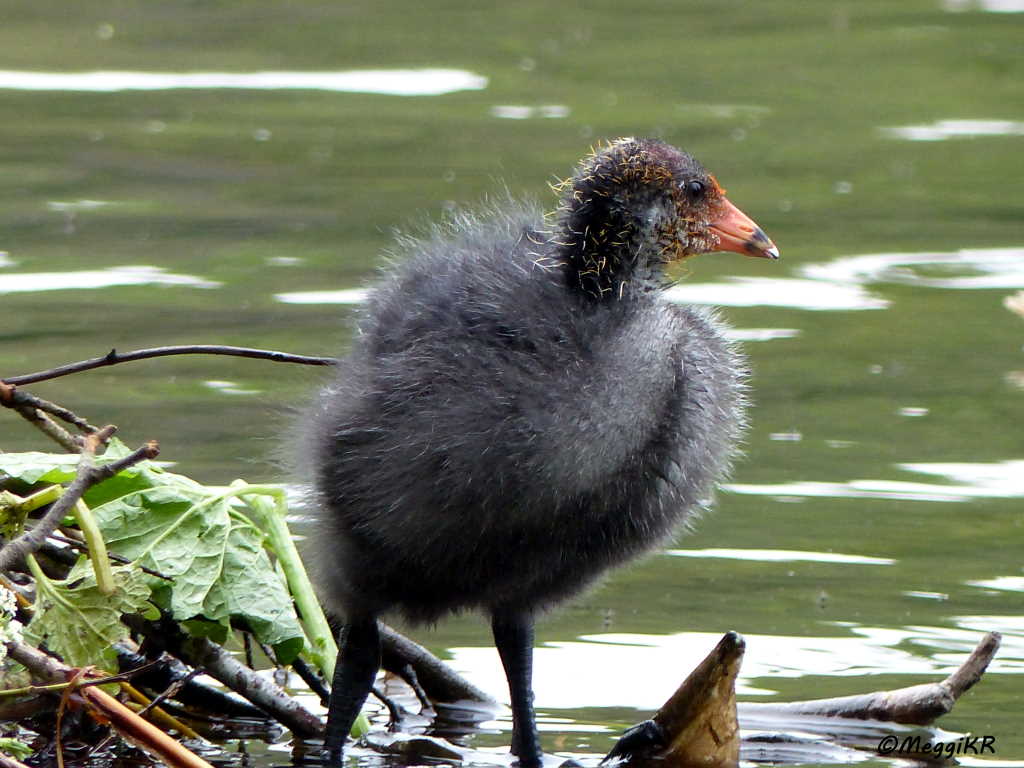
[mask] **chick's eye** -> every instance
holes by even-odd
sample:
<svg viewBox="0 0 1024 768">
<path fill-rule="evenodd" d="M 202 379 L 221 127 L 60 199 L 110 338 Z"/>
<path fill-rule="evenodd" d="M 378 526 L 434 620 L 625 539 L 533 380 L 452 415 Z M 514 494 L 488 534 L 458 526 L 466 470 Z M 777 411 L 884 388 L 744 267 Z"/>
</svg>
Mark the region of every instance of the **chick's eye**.
<svg viewBox="0 0 1024 768">
<path fill-rule="evenodd" d="M 692 180 L 684 183 L 684 189 L 687 195 L 692 201 L 700 198 L 704 195 L 706 187 L 701 181 L 696 180 Z"/>
</svg>

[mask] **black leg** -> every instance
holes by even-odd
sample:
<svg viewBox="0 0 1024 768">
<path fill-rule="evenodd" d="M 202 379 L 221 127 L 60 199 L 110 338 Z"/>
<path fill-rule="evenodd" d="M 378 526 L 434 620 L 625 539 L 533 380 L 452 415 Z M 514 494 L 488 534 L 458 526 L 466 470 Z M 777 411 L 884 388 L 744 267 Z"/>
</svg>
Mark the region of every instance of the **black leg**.
<svg viewBox="0 0 1024 768">
<path fill-rule="evenodd" d="M 526 612 L 495 612 L 492 618 L 492 626 L 495 643 L 503 664 L 509 685 L 513 716 L 513 730 L 511 752 L 517 756 L 521 768 L 536 768 L 542 764 L 542 753 L 540 748 L 533 707 L 532 674 L 533 632 L 533 617 Z"/>
<path fill-rule="evenodd" d="M 339 639 L 339 654 L 334 673 L 324 745 L 330 762 L 334 764 L 340 764 L 345 741 L 371 689 L 380 664 L 381 644 L 376 617 L 372 616 L 352 617 L 342 630 Z"/>
</svg>

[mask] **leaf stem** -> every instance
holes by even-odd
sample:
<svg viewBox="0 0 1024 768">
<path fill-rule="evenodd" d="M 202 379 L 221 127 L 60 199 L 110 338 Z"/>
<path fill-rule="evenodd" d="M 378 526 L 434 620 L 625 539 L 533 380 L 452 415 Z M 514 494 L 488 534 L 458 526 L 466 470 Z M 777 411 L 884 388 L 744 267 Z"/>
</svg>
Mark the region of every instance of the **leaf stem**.
<svg viewBox="0 0 1024 768">
<path fill-rule="evenodd" d="M 74 506 L 74 512 L 88 548 L 90 558 L 97 583 L 97 587 L 102 594 L 108 596 L 114 594 L 116 588 L 109 560 L 106 544 L 92 511 L 85 502 L 79 499 Z"/>
</svg>

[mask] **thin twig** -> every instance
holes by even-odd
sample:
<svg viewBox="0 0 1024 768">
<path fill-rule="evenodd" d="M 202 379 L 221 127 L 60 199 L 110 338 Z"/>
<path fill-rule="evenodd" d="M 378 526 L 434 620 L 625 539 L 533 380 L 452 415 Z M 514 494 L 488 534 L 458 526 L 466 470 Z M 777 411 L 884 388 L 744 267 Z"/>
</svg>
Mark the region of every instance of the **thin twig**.
<svg viewBox="0 0 1024 768">
<path fill-rule="evenodd" d="M 94 462 L 97 449 L 106 443 L 116 430 L 111 424 L 90 435 L 86 436 L 76 476 L 61 497 L 31 530 L 8 542 L 0 551 L 0 571 L 7 570 L 19 560 L 38 549 L 89 488 L 115 475 L 122 470 L 142 460 L 155 458 L 159 453 L 157 441 L 151 441 L 124 457 L 108 464 L 97 467 Z"/>
<path fill-rule="evenodd" d="M 77 452 L 81 450 L 82 443 L 81 438 L 71 434 L 52 419 L 38 406 L 42 404 L 53 405 L 18 390 L 15 386 L 0 382 L 0 405 L 12 409 L 69 452 Z"/>
<path fill-rule="evenodd" d="M 4 382 L 8 385 L 0 391 L 0 398 L 6 406 L 8 399 L 13 406 L 26 405 L 39 409 L 77 427 L 84 433 L 95 432 L 98 428 L 65 407 L 38 397 L 17 389 L 17 382 Z"/>
<path fill-rule="evenodd" d="M 144 349 L 120 354 L 114 348 L 105 356 L 63 365 L 50 369 L 29 374 L 8 377 L 2 380 L 9 384 L 25 384 L 54 379 L 67 375 L 121 363 L 157 357 L 177 355 L 198 354 L 224 355 L 268 360 L 277 362 L 324 366 L 338 364 L 335 358 L 316 357 L 297 355 L 272 350 L 216 345 L 177 345 Z"/>
</svg>

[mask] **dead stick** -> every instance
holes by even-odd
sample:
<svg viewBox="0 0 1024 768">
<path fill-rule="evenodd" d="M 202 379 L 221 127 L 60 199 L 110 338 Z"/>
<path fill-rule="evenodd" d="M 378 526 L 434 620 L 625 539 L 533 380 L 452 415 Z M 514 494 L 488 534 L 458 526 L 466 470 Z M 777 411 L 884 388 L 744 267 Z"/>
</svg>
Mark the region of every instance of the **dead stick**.
<svg viewBox="0 0 1024 768">
<path fill-rule="evenodd" d="M 404 678 L 403 669 L 407 664 L 412 667 L 427 697 L 435 701 L 456 701 L 464 699 L 494 704 L 493 698 L 463 678 L 454 670 L 423 647 L 383 623 L 380 626 L 383 655 L 382 666 Z"/>
<path fill-rule="evenodd" d="M 54 379 L 71 374 L 126 362 L 165 356 L 193 354 L 205 354 L 233 356 L 267 360 L 278 362 L 323 366 L 337 364 L 337 359 L 296 355 L 278 351 L 218 345 L 179 345 L 145 349 L 120 354 L 114 348 L 105 356 L 68 364 L 35 373 L 6 377 L 3 381 L 9 384 L 25 384 Z"/>
<path fill-rule="evenodd" d="M 158 625 L 144 621 L 138 616 L 125 616 L 124 620 L 133 630 L 144 634 L 154 646 L 171 654 L 193 667 L 200 668 L 289 729 L 297 736 L 304 738 L 323 736 L 324 724 L 299 702 L 290 697 L 271 681 L 260 676 L 237 660 L 233 655 L 207 639 L 185 635 L 174 622 L 164 621 Z"/>
<path fill-rule="evenodd" d="M 36 405 L 47 401 L 40 401 L 25 393 L 18 391 L 15 386 L 0 382 L 0 404 L 13 410 L 69 452 L 77 452 L 81 450 L 81 438 L 73 435 L 54 421 L 41 409 Z"/>
<path fill-rule="evenodd" d="M 98 428 L 65 407 L 30 394 L 19 389 L 12 383 L 4 382 L 0 392 L 0 400 L 4 405 L 23 406 L 29 406 L 50 414 L 78 428 L 85 433 L 95 432 Z"/>
<path fill-rule="evenodd" d="M 842 697 L 783 703 L 765 703 L 747 702 L 740 704 L 740 719 L 769 716 L 800 717 L 838 717 L 875 720 L 915 725 L 927 725 L 951 710 L 960 696 L 980 679 L 997 651 L 1001 641 L 1001 635 L 995 631 L 986 634 L 965 662 L 944 680 L 897 689 Z"/>
</svg>

